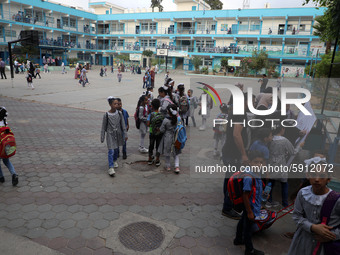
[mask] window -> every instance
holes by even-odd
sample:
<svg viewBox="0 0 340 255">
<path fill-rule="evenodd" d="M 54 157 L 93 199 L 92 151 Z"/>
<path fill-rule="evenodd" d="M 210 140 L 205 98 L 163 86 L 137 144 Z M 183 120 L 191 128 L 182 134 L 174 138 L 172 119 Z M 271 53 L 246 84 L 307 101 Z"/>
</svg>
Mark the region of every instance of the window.
<svg viewBox="0 0 340 255">
<path fill-rule="evenodd" d="M 5 36 L 8 37 L 16 37 L 16 31 L 14 30 L 10 31 L 12 30 L 5 30 Z"/>
<path fill-rule="evenodd" d="M 212 66 L 212 59 L 204 59 L 204 66 Z"/>
<path fill-rule="evenodd" d="M 192 11 L 196 11 L 196 6 L 192 6 Z"/>
<path fill-rule="evenodd" d="M 212 25 L 211 26 L 211 30 L 214 31 L 215 31 L 216 27 L 216 25 L 214 24 Z"/>
<path fill-rule="evenodd" d="M 68 17 L 62 17 L 62 26 L 67 26 L 68 28 L 69 24 L 69 20 Z"/>
<path fill-rule="evenodd" d="M 156 40 L 149 40 L 149 46 L 152 47 L 156 46 Z"/>
<path fill-rule="evenodd" d="M 28 18 L 32 17 L 32 9 L 26 9 L 24 10 L 26 18 Z"/>
<path fill-rule="evenodd" d="M 35 11 L 34 13 L 35 21 L 42 22 L 43 22 L 43 13 L 41 12 Z"/>
<path fill-rule="evenodd" d="M 118 46 L 124 46 L 124 40 L 123 39 L 119 39 L 118 42 Z"/>
<path fill-rule="evenodd" d="M 141 47 L 147 47 L 148 45 L 148 40 L 143 40 L 145 39 L 141 40 Z"/>
<path fill-rule="evenodd" d="M 0 37 L 3 37 L 3 28 L 4 27 L 0 26 Z"/>
<path fill-rule="evenodd" d="M 109 14 L 109 10 L 106 10 L 106 14 Z"/>
<path fill-rule="evenodd" d="M 150 31 L 156 31 L 156 23 L 151 23 L 149 24 L 150 26 Z"/>
<path fill-rule="evenodd" d="M 141 31 L 148 31 L 149 30 L 148 27 L 149 23 L 141 23 Z"/>
<path fill-rule="evenodd" d="M 293 27 L 292 25 L 287 25 L 287 31 L 291 31 Z"/>
<path fill-rule="evenodd" d="M 227 31 L 228 29 L 228 24 L 221 24 L 221 31 Z"/>
<path fill-rule="evenodd" d="M 73 28 L 76 28 L 76 19 L 70 19 L 70 23 L 69 26 Z"/>
<path fill-rule="evenodd" d="M 302 24 L 299 26 L 299 31 L 305 31 L 306 25 Z"/>
<path fill-rule="evenodd" d="M 206 47 L 213 48 L 214 46 L 214 41 L 206 41 L 206 44 L 205 42 Z"/>
</svg>

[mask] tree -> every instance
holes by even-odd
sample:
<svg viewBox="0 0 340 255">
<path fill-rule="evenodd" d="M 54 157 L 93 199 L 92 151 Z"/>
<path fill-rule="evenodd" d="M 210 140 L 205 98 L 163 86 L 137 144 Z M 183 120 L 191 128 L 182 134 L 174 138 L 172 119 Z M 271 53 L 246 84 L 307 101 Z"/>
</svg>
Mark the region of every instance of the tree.
<svg viewBox="0 0 340 255">
<path fill-rule="evenodd" d="M 161 4 L 162 2 L 162 0 L 151 0 L 151 4 L 152 12 L 154 12 L 154 8 L 157 7 L 158 7 L 160 12 L 162 12 L 164 8 L 163 7 Z"/>
<path fill-rule="evenodd" d="M 228 62 L 229 58 L 223 57 L 221 60 L 221 66 L 222 66 L 224 70 L 224 74 L 225 76 L 228 71 L 228 66 L 229 68 Z"/>
<path fill-rule="evenodd" d="M 149 50 L 145 50 L 142 52 L 142 56 L 143 55 L 147 57 L 151 57 L 153 55 L 153 51 Z"/>
<path fill-rule="evenodd" d="M 317 78 L 327 78 L 329 73 L 330 64 L 331 62 L 332 54 L 326 54 L 321 57 L 321 62 L 314 64 L 311 67 L 310 65 L 305 68 L 306 72 L 309 72 L 309 70 L 314 70 L 316 71 L 315 76 Z M 333 67 L 332 74 L 331 78 L 340 78 L 340 65 L 334 65 Z M 340 61 L 340 52 L 337 52 L 335 56 L 335 58 L 334 62 L 339 63 Z"/>
<path fill-rule="evenodd" d="M 331 22 L 331 18 L 329 14 L 325 14 L 325 15 L 314 18 L 316 19 L 314 20 L 318 22 L 312 27 L 316 30 L 313 33 L 314 35 L 319 36 L 322 41 L 326 42 L 326 54 L 328 54 L 330 52 L 331 48 L 331 42 L 336 39 L 336 34 L 334 34 L 334 31 L 332 31 L 329 25 Z"/>
<path fill-rule="evenodd" d="M 212 10 L 221 10 L 223 7 L 223 3 L 219 0 L 206 0 L 205 2 L 210 6 Z"/>
<path fill-rule="evenodd" d="M 129 61 L 129 55 L 125 54 L 120 54 L 116 56 L 119 60 L 124 61 Z"/>
<path fill-rule="evenodd" d="M 199 70 L 199 67 L 202 63 L 202 58 L 197 56 L 195 56 L 191 58 L 191 60 L 196 72 Z"/>
<path fill-rule="evenodd" d="M 264 68 L 267 68 L 268 66 L 268 54 L 264 51 L 263 50 L 259 51 L 255 50 L 252 55 L 251 60 L 250 68 L 254 70 L 256 75 L 260 71 Z"/>
</svg>

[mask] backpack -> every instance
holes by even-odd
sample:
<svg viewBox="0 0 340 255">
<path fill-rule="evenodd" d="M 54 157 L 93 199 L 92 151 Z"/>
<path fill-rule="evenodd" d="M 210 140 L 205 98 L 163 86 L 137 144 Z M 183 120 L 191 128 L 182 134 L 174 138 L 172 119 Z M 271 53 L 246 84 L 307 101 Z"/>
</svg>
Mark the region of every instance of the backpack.
<svg viewBox="0 0 340 255">
<path fill-rule="evenodd" d="M 186 113 L 189 109 L 189 107 L 188 100 L 186 95 L 184 95 L 180 97 L 179 102 L 179 112 L 182 114 Z"/>
<path fill-rule="evenodd" d="M 32 75 L 30 73 L 27 78 L 28 83 L 29 82 L 32 82 Z"/>
<path fill-rule="evenodd" d="M 252 197 L 253 202 L 255 202 L 256 186 L 254 177 L 252 176 L 248 173 L 240 172 L 235 172 L 229 179 L 227 184 L 227 188 L 229 196 L 230 199 L 234 206 L 234 210 L 238 212 L 242 212 L 244 207 L 243 204 L 243 179 L 247 176 L 251 177 L 252 179 L 252 189 L 249 196 Z"/>
<path fill-rule="evenodd" d="M 160 129 L 161 126 L 164 119 L 164 115 L 160 113 L 153 113 L 151 116 L 150 125 L 150 129 L 149 129 L 152 134 L 157 136 L 161 134 Z"/>
<path fill-rule="evenodd" d="M 15 155 L 16 151 L 16 145 L 15 138 L 13 133 L 9 127 L 0 127 L 0 158 L 9 158 Z"/>
<path fill-rule="evenodd" d="M 140 125 L 139 112 L 139 106 L 136 110 L 135 115 L 134 113 L 135 124 L 137 129 L 140 129 Z"/>
<path fill-rule="evenodd" d="M 329 222 L 332 211 L 337 201 L 340 197 L 340 193 L 334 192 L 336 191 L 331 191 L 327 196 L 324 202 L 323 203 L 320 214 L 321 220 L 321 224 L 324 224 L 329 225 Z M 335 240 L 333 241 L 322 243 L 318 242 L 313 252 L 313 254 L 318 254 L 318 250 L 320 249 L 321 245 L 323 245 L 324 251 L 325 254 L 329 254 L 340 255 L 340 242 L 339 240 Z M 340 226 L 336 226 L 332 228 L 335 229 L 340 227 Z"/>
<path fill-rule="evenodd" d="M 177 126 L 175 130 L 174 141 L 173 146 L 174 144 L 175 149 L 180 150 L 184 148 L 186 140 L 187 140 L 186 130 L 182 123 L 182 121 L 180 117 L 178 117 L 177 122 Z"/>
</svg>

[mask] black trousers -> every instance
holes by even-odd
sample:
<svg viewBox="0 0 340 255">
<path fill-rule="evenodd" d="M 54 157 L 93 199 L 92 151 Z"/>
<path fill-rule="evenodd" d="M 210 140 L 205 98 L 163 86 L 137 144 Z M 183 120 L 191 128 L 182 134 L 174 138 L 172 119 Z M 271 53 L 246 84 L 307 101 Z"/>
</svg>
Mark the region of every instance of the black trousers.
<svg viewBox="0 0 340 255">
<path fill-rule="evenodd" d="M 251 236 L 252 238 L 252 233 L 251 229 L 254 222 L 250 221 L 248 218 L 246 210 L 244 208 L 243 212 L 242 217 L 239 221 L 237 226 L 236 239 L 239 241 L 245 240 L 244 241 L 246 249 L 247 250 L 251 251 L 253 250 L 253 246 Z"/>
<path fill-rule="evenodd" d="M 156 144 L 156 157 L 159 157 L 160 155 L 159 151 L 158 153 L 158 148 L 163 135 L 156 135 L 158 136 L 151 134 L 149 136 L 150 145 L 149 143 L 149 156 L 152 157 L 153 155 L 153 151 Z"/>
<path fill-rule="evenodd" d="M 5 68 L 4 67 L 0 67 L 1 78 L 2 80 L 4 75 L 5 79 L 7 79 L 5 72 Z"/>
</svg>

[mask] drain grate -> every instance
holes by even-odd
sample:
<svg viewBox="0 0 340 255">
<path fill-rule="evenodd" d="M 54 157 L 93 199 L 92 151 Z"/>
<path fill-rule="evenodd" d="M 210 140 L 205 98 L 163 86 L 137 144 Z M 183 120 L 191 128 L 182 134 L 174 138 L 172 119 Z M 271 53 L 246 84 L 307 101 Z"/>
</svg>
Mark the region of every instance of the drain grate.
<svg viewBox="0 0 340 255">
<path fill-rule="evenodd" d="M 162 243 L 165 237 L 162 229 L 156 225 L 148 222 L 137 222 L 128 225 L 124 227 L 120 230 L 118 234 L 120 242 L 127 248 L 136 251 L 144 252 L 148 252 L 157 249 Z"/>
</svg>

